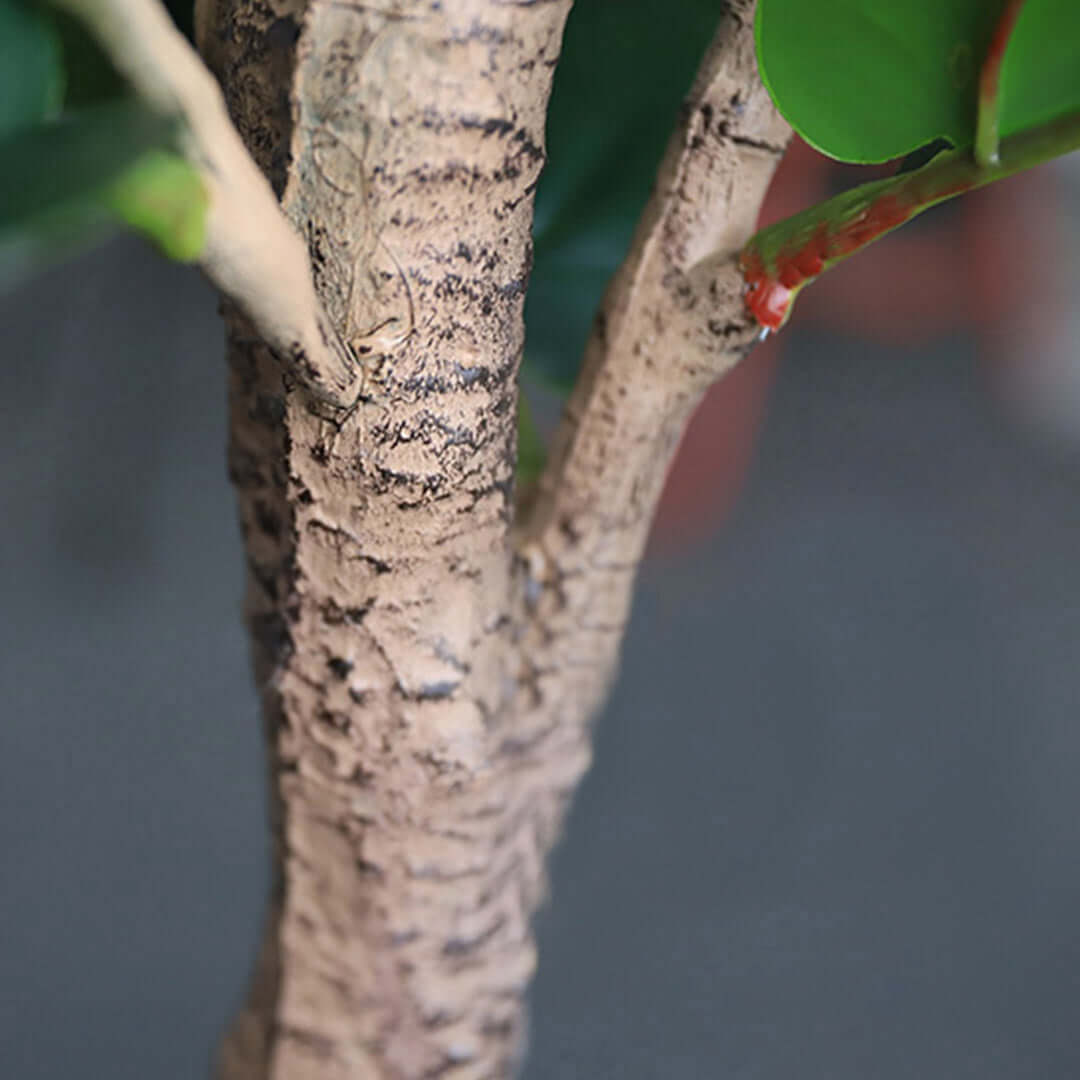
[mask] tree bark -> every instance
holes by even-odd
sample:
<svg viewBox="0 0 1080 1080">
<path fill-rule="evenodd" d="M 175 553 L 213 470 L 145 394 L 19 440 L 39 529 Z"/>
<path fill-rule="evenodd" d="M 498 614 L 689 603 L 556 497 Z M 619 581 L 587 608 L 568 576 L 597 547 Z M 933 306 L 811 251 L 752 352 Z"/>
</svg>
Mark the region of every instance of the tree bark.
<svg viewBox="0 0 1080 1080">
<path fill-rule="evenodd" d="M 745 311 L 734 256 L 752 230 L 758 205 L 788 135 L 755 75 L 750 2 L 729 6 L 684 109 L 629 255 L 608 291 L 549 466 L 527 512 L 513 507 L 517 374 L 523 339 L 522 309 L 531 258 L 532 195 L 543 161 L 545 107 L 570 0 L 377 0 L 213 0 L 199 8 L 200 44 L 222 82 L 234 121 L 308 247 L 319 297 L 342 337 L 367 360 L 363 394 L 352 409 L 333 409 L 299 388 L 238 312 L 228 311 L 231 421 L 229 458 L 247 549 L 254 662 L 265 709 L 274 804 L 275 884 L 252 994 L 225 1041 L 220 1075 L 227 1080 L 328 1080 L 510 1077 L 525 1047 L 525 993 L 536 961 L 529 921 L 544 893 L 544 865 L 572 792 L 589 763 L 588 726 L 613 676 L 638 564 L 665 472 L 689 415 L 709 384 L 748 351 L 758 330 Z"/>
</svg>

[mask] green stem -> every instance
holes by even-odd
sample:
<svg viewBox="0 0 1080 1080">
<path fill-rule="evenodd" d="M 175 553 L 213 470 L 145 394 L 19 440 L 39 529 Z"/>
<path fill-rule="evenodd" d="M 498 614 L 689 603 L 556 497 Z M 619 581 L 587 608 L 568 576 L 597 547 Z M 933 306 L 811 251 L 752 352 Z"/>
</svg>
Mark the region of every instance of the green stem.
<svg viewBox="0 0 1080 1080">
<path fill-rule="evenodd" d="M 983 168 L 997 165 L 999 156 L 1000 74 L 1002 63 L 1017 20 L 1026 0 L 1005 0 L 1004 6 L 996 26 L 980 72 L 977 121 L 974 148 L 975 159 Z"/>
<path fill-rule="evenodd" d="M 787 320 L 792 302 L 800 289 L 827 269 L 937 203 L 1024 170 L 1080 148 L 1080 111 L 1001 140 L 997 162 L 984 168 L 967 150 L 942 153 L 920 169 L 862 185 L 758 232 L 741 252 L 740 265 L 748 286 L 747 305 L 763 327 L 776 330 Z"/>
</svg>

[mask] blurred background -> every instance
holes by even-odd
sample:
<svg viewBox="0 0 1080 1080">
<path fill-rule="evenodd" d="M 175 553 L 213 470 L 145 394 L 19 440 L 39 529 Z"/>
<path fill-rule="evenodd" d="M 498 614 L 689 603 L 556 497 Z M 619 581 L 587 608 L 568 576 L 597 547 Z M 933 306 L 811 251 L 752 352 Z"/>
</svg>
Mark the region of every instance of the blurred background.
<svg viewBox="0 0 1080 1080">
<path fill-rule="evenodd" d="M 623 673 L 598 729 L 598 752 L 553 865 L 553 903 L 543 912 L 528 1080 L 866 1079 L 1063 1080 L 1079 1075 L 1080 737 L 1080 331 L 1074 303 L 1080 276 L 1080 170 L 1074 157 L 937 209 L 812 286 L 789 326 L 711 393 L 688 434 L 664 501 L 625 647 Z M 0 297 L 5 356 L 0 364 L 0 686 L 0 1078 L 185 1080 L 206 1075 L 213 1046 L 248 977 L 268 875 L 262 747 L 241 619 L 243 559 L 225 467 L 224 363 L 214 295 L 199 277 L 124 237 L 44 273 Z M 556 194 L 542 192 L 528 351 L 533 389 L 550 410 L 567 326 L 579 335 L 632 214 L 603 237 L 557 228 Z M 852 182 L 852 173 L 795 144 L 768 199 L 766 218 L 788 213 Z M 546 318 L 543 304 L 580 291 L 574 273 L 589 284 L 579 320 Z M 552 131 L 552 172 L 572 144 Z M 627 160 L 614 138 L 605 161 Z"/>
</svg>

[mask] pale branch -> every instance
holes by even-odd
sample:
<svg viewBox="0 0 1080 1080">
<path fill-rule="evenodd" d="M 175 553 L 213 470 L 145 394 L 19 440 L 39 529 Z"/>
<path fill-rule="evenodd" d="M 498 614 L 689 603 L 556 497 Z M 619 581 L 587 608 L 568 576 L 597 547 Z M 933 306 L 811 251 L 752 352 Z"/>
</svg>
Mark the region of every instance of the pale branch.
<svg viewBox="0 0 1080 1080">
<path fill-rule="evenodd" d="M 775 110 L 757 74 L 752 28 L 754 3 L 737 0 L 725 12 L 686 102 L 626 259 L 608 287 L 587 343 L 582 374 L 571 398 L 534 502 L 518 529 L 518 546 L 534 585 L 598 571 L 604 579 L 617 567 L 625 572 L 609 620 L 620 625 L 629 603 L 629 587 L 644 546 L 666 472 L 690 414 L 708 387 L 747 354 L 760 330 L 745 304 L 737 254 L 752 233 L 765 192 L 791 131 Z M 595 617 L 594 598 L 583 598 L 570 618 Z"/>
<path fill-rule="evenodd" d="M 608 693 L 629 614 L 635 579 L 667 470 L 691 414 L 708 387 L 748 353 L 760 330 L 746 308 L 736 255 L 755 227 L 759 206 L 791 132 L 773 108 L 757 74 L 752 32 L 753 2 L 733 2 L 723 16 L 686 103 L 628 255 L 609 286 L 587 343 L 583 371 L 568 405 L 540 491 L 516 528 L 517 605 L 504 631 L 508 650 L 516 661 L 513 697 L 503 705 L 491 781 L 473 794 L 478 805 L 501 805 L 507 822 L 500 833 L 494 865 L 518 867 L 510 888 L 530 913 L 544 897 L 544 859 L 560 833 L 567 805 L 591 758 L 590 723 Z"/>
<path fill-rule="evenodd" d="M 360 367 L 333 326 L 315 293 L 306 246 L 282 214 L 270 185 L 245 148 L 226 111 L 219 86 L 175 25 L 160 0 L 51 0 L 84 22 L 120 73 L 128 79 L 135 92 L 152 107 L 181 121 L 181 150 L 200 175 L 209 195 L 206 245 L 199 261 L 205 274 L 248 319 L 294 376 L 318 398 L 336 407 L 350 406 L 358 394 Z"/>
</svg>

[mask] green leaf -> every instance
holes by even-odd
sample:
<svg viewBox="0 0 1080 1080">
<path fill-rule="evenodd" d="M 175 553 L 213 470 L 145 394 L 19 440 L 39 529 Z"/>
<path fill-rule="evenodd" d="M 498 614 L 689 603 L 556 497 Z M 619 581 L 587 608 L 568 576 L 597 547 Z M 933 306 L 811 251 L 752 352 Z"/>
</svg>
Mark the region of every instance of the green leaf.
<svg viewBox="0 0 1080 1080">
<path fill-rule="evenodd" d="M 675 6 L 658 0 L 578 0 L 569 16 L 546 125 L 548 161 L 537 189 L 534 267 L 526 304 L 526 363 L 530 375 L 552 387 L 566 388 L 576 376 L 589 326 L 607 282 L 629 244 L 634 226 L 647 197 L 681 102 L 716 27 L 721 9 L 720 0 L 684 0 Z"/>
<path fill-rule="evenodd" d="M 32 125 L 58 112 L 63 94 L 64 76 L 59 39 L 46 13 L 20 0 L 0 0 L 0 139 Z"/>
<path fill-rule="evenodd" d="M 805 140 L 826 154 L 844 161 L 867 163 L 897 158 L 941 136 L 958 148 L 969 147 L 974 140 L 978 73 L 1003 5 L 999 0 L 759 0 L 755 25 L 759 69 L 778 108 Z M 1080 107 L 1080 65 L 1077 61 L 1077 43 L 1080 39 L 1080 4 L 1073 0 L 1028 0 L 1015 28 L 1002 71 L 1001 135 L 1008 136 Z"/>
<path fill-rule="evenodd" d="M 57 32 L 62 46 L 66 83 L 64 106 L 69 109 L 102 102 L 124 96 L 127 92 L 127 84 L 79 19 L 60 9 L 55 9 L 53 15 Z"/>
<path fill-rule="evenodd" d="M 1080 108 L 1080 4 L 1073 0 L 1027 0 L 1016 25 L 1006 53 L 1001 76 L 1001 134 L 1005 136 L 1036 126 Z"/>
<path fill-rule="evenodd" d="M 113 181 L 103 192 L 103 201 L 124 222 L 142 233 L 155 244 L 164 255 L 176 261 L 191 262 L 198 258 L 206 242 L 206 219 L 209 202 L 207 192 L 197 172 L 184 158 L 175 153 L 155 148 L 147 151 Z"/>
<path fill-rule="evenodd" d="M 66 114 L 60 121 L 20 132 L 0 142 L 0 159 L 6 164 L 0 175 L 0 279 L 8 280 L 41 262 L 83 246 L 119 220 L 140 229 L 170 257 L 194 259 L 203 246 L 207 198 L 196 172 L 174 152 L 176 123 L 134 100 L 123 100 Z"/>
</svg>

